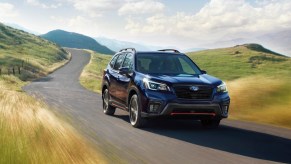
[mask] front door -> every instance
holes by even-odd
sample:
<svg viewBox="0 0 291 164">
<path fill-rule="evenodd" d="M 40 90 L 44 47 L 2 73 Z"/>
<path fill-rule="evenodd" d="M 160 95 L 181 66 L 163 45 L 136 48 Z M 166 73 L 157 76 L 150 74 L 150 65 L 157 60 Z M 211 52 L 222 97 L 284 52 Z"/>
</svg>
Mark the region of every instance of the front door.
<svg viewBox="0 0 291 164">
<path fill-rule="evenodd" d="M 115 101 L 120 102 L 119 93 L 119 80 L 120 76 L 119 71 L 119 67 L 120 69 L 122 65 L 125 57 L 127 55 L 123 53 L 119 55 L 114 65 L 112 70 L 110 70 L 110 84 L 109 88 L 110 87 L 109 91 L 110 91 L 111 98 Z"/>
<path fill-rule="evenodd" d="M 131 77 L 127 75 L 123 75 L 119 74 L 119 78 L 117 79 L 118 83 L 117 90 L 117 95 L 119 99 L 122 104 L 126 104 L 128 93 L 128 88 L 131 81 Z M 127 53 L 127 54 L 122 65 L 122 67 L 130 68 L 129 69 L 131 72 L 133 69 L 133 54 L 131 53 Z"/>
</svg>

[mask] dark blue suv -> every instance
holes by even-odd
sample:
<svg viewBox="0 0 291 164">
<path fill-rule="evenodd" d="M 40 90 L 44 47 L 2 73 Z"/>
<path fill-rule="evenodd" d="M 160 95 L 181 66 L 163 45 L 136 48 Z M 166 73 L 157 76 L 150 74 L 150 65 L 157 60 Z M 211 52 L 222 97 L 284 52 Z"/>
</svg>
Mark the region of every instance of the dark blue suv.
<svg viewBox="0 0 291 164">
<path fill-rule="evenodd" d="M 129 112 L 130 123 L 135 127 L 142 127 L 151 118 L 165 117 L 176 118 L 188 118 L 201 120 L 202 125 L 206 126 L 217 127 L 221 119 L 227 117 L 230 101 L 226 85 L 223 81 L 207 74 L 202 70 L 187 56 L 174 49 L 168 49 L 151 52 L 139 52 L 132 48 L 129 48 L 121 50 L 114 55 L 104 72 L 102 86 L 103 109 L 105 114 L 113 115 L 116 108 L 120 108 Z"/>
</svg>

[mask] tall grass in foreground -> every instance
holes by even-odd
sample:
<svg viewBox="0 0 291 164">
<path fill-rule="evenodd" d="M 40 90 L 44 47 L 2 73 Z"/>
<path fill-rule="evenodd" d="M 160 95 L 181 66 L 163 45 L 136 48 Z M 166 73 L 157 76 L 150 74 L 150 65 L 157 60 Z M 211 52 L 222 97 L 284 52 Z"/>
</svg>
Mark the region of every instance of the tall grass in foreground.
<svg viewBox="0 0 291 164">
<path fill-rule="evenodd" d="M 291 128 L 291 78 L 273 78 L 262 76 L 252 76 L 250 77 L 243 78 L 227 82 L 231 99 L 230 118 L 234 119 L 245 120 L 263 123 L 271 124 L 277 126 L 281 126 Z"/>
<path fill-rule="evenodd" d="M 55 116 L 44 103 L 38 101 L 22 92 L 11 90 L 5 86 L 3 79 L 0 79 L 1 86 L 0 89 L 0 163 L 59 163 L 105 163 L 104 158 L 88 146 L 86 142 L 72 127 Z M 10 79 L 10 80 L 20 84 L 23 83 L 15 78 Z M 6 76 L 6 80 L 10 78 Z"/>
</svg>

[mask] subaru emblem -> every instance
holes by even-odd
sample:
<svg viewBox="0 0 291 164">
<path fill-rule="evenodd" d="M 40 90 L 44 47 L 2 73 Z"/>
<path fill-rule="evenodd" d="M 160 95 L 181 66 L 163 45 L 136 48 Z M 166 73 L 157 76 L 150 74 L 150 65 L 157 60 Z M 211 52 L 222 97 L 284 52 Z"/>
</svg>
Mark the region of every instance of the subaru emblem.
<svg viewBox="0 0 291 164">
<path fill-rule="evenodd" d="M 199 87 L 197 86 L 191 86 L 190 89 L 192 91 L 198 91 L 199 89 Z"/>
</svg>

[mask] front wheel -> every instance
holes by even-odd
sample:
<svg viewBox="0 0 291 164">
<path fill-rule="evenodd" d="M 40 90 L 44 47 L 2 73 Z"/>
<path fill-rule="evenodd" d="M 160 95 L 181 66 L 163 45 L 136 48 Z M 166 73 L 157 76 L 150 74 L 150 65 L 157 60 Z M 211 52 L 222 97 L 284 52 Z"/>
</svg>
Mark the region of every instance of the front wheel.
<svg viewBox="0 0 291 164">
<path fill-rule="evenodd" d="M 144 126 L 146 120 L 145 119 L 141 117 L 141 111 L 139 102 L 138 97 L 136 94 L 132 96 L 130 100 L 129 109 L 129 117 L 131 125 L 136 128 L 140 128 Z"/>
<path fill-rule="evenodd" d="M 114 107 L 109 104 L 109 93 L 108 89 L 105 89 L 102 96 L 103 102 L 103 112 L 108 115 L 113 115 L 115 112 L 115 107 Z"/>
<path fill-rule="evenodd" d="M 213 128 L 217 128 L 218 127 L 220 123 L 220 119 L 207 119 L 205 120 L 201 120 L 201 124 L 205 127 Z"/>
</svg>

